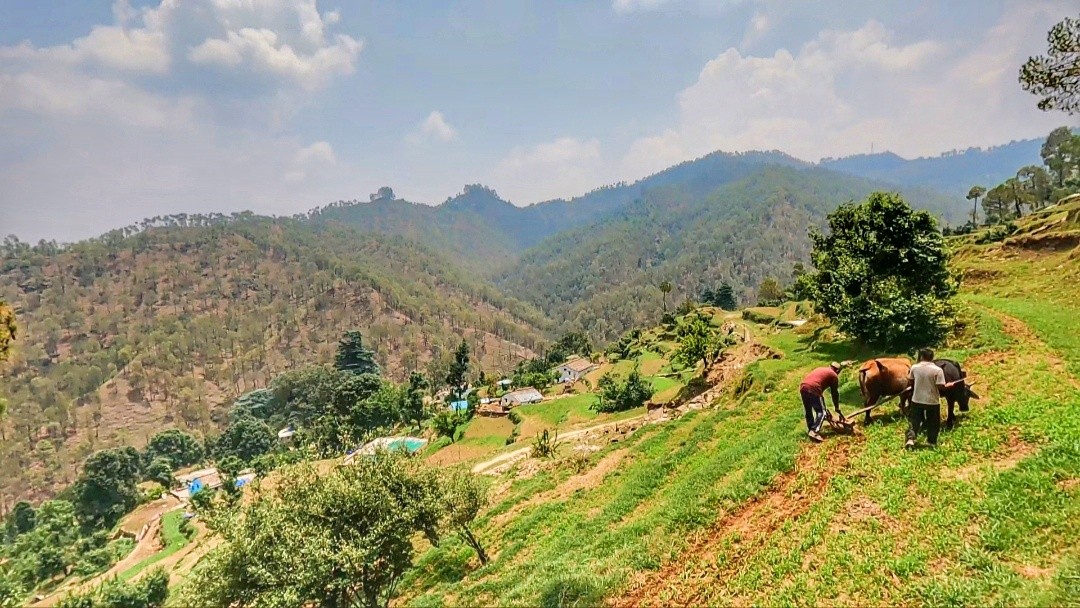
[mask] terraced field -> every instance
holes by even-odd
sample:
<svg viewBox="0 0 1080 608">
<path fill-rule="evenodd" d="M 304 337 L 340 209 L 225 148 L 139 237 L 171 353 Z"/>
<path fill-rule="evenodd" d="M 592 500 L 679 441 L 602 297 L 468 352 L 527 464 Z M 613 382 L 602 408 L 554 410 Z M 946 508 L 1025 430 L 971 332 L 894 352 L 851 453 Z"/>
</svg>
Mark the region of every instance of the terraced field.
<svg viewBox="0 0 1080 608">
<path fill-rule="evenodd" d="M 954 266 L 966 273 L 961 298 L 967 329 L 940 354 L 962 360 L 981 397 L 934 449 L 902 451 L 904 422 L 889 405 L 854 436 L 831 435 L 823 445 L 806 443 L 795 389 L 806 370 L 833 359 L 861 359 L 869 354 L 844 341 L 813 342 L 812 327 L 780 331 L 763 339 L 785 357 L 759 361 L 748 368 L 749 391 L 664 425 L 650 425 L 592 455 L 584 467 L 570 459 L 528 471 L 519 470 L 494 487 L 494 506 L 483 517 L 480 532 L 494 559 L 480 568 L 467 547 L 450 541 L 427 552 L 404 586 L 403 605 L 684 605 L 1064 605 L 1080 596 L 1080 322 L 1080 240 L 1074 240 L 1069 208 L 1024 221 L 1012 240 L 988 244 L 960 243 Z M 842 375 L 842 400 L 849 409 L 860 399 L 852 372 Z M 1050 221 L 1054 228 L 1030 234 Z"/>
</svg>

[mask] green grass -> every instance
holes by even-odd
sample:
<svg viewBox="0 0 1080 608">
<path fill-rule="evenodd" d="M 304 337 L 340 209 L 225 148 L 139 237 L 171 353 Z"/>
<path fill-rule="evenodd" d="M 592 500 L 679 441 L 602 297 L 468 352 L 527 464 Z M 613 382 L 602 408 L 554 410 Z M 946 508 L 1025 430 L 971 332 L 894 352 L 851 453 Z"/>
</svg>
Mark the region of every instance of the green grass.
<svg viewBox="0 0 1080 608">
<path fill-rule="evenodd" d="M 192 540 L 181 531 L 181 525 L 183 521 L 183 512 L 179 510 L 174 510 L 163 514 L 161 522 L 161 536 L 164 546 L 162 550 L 136 564 L 127 570 L 119 574 L 119 578 L 124 581 L 128 581 L 146 569 L 177 552 Z"/>
<path fill-rule="evenodd" d="M 610 449 L 630 449 L 634 457 L 609 475 L 601 487 L 577 493 L 568 499 L 515 508 L 536 493 L 556 487 L 561 476 L 551 475 L 515 482 L 507 499 L 492 508 L 493 515 L 520 509 L 513 519 L 495 524 L 495 515 L 480 524 L 481 534 L 498 553 L 492 564 L 468 573 L 468 549 L 448 544 L 424 554 L 405 587 L 423 590 L 419 597 L 408 599 L 411 605 L 437 605 L 442 597 L 453 596 L 454 603 L 541 605 L 592 603 L 615 591 L 637 571 L 655 569 L 685 548 L 689 533 L 709 524 L 718 513 L 734 508 L 767 487 L 776 476 L 792 467 L 803 440 L 798 426 L 802 413 L 791 407 L 767 408 L 769 395 L 762 392 L 746 399 L 743 407 L 725 411 L 702 411 L 658 427 L 647 427 L 627 440 L 592 457 L 598 461 Z M 800 342 L 789 358 L 759 362 L 759 373 L 766 381 L 793 389 L 798 380 L 790 372 L 798 367 L 829 360 Z M 674 387 L 675 380 L 659 379 Z"/>
<path fill-rule="evenodd" d="M 556 426 L 562 424 L 571 418 L 584 419 L 590 419 L 596 417 L 596 412 L 589 408 L 596 400 L 596 396 L 590 393 L 586 393 L 535 404 L 522 405 L 516 410 L 525 418 L 535 418 L 550 426 Z"/>
<path fill-rule="evenodd" d="M 875 412 L 875 422 L 853 436 L 832 436 L 821 446 L 806 443 L 796 384 L 807 370 L 830 360 L 861 359 L 883 355 L 842 342 L 810 344 L 810 337 L 795 331 L 757 334 L 785 356 L 748 365 L 749 389 L 737 404 L 725 403 L 662 425 L 645 427 L 633 436 L 592 456 L 594 463 L 616 448 L 629 452 L 598 486 L 544 502 L 529 499 L 559 487 L 571 474 L 559 468 L 514 481 L 478 523 L 479 533 L 495 558 L 481 569 L 467 548 L 453 541 L 423 554 L 404 585 L 408 605 L 593 605 L 626 593 L 634 580 L 648 582 L 643 604 L 720 605 L 1066 605 L 1080 595 L 1080 423 L 1080 302 L 1076 301 L 1080 264 L 1072 253 L 1004 254 L 998 244 L 967 248 L 957 257 L 957 267 L 969 271 L 960 301 L 968 331 L 939 355 L 962 360 L 982 396 L 954 429 L 943 432 L 938 449 L 902 450 L 904 423 L 892 403 Z M 860 400 L 855 374 L 846 370 L 840 379 L 844 408 L 856 407 Z M 745 514 L 738 525 L 724 522 L 733 513 Z M 674 568 L 673 577 L 657 575 L 661 568 Z M 769 484 L 783 478 L 783 493 Z M 750 502 L 767 493 L 770 501 Z"/>
</svg>

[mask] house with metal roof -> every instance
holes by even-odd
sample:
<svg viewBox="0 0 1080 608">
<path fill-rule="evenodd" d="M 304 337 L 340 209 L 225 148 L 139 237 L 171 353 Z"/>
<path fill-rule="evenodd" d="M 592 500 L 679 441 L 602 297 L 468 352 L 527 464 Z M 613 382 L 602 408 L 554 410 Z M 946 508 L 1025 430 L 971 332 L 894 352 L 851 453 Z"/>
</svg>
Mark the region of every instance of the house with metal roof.
<svg viewBox="0 0 1080 608">
<path fill-rule="evenodd" d="M 582 378 L 588 373 L 598 368 L 599 365 L 586 358 L 578 357 L 569 360 L 556 368 L 559 375 L 559 383 L 576 382 Z"/>
<path fill-rule="evenodd" d="M 500 404 L 505 408 L 510 408 L 532 403 L 537 403 L 543 401 L 543 396 L 541 392 L 534 388 L 530 387 L 525 387 L 506 393 L 501 397 Z"/>
</svg>

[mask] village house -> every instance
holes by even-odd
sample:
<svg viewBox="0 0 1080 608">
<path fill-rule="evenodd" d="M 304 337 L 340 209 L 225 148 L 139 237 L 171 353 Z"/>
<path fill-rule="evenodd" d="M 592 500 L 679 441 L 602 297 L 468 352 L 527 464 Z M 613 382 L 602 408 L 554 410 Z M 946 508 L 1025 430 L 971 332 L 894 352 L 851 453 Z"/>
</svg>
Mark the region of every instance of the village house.
<svg viewBox="0 0 1080 608">
<path fill-rule="evenodd" d="M 537 389 L 530 387 L 525 387 L 509 392 L 502 396 L 500 403 L 504 408 L 510 408 L 532 403 L 537 403 L 543 401 L 543 396 Z"/>
<path fill-rule="evenodd" d="M 556 368 L 559 375 L 559 383 L 575 382 L 579 381 L 588 373 L 600 367 L 588 359 L 579 357 L 567 361 Z"/>
</svg>

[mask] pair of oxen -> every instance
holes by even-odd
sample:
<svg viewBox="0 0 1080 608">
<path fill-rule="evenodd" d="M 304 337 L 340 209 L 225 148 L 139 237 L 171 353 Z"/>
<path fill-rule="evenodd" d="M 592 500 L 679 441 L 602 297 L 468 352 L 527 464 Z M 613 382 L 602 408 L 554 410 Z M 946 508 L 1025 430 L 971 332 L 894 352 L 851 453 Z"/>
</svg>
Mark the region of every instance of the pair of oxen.
<svg viewBox="0 0 1080 608">
<path fill-rule="evenodd" d="M 867 361 L 859 367 L 859 383 L 864 402 L 864 408 L 871 408 L 883 400 L 899 396 L 901 412 L 906 413 L 906 408 L 912 392 L 909 379 L 909 374 L 912 364 L 908 358 L 880 358 Z M 958 405 L 961 412 L 968 412 L 970 399 L 979 399 L 978 395 L 971 389 L 972 385 L 966 381 L 940 392 L 947 402 L 948 411 L 945 426 L 951 429 L 955 424 L 954 408 Z M 947 384 L 967 377 L 959 362 L 947 359 L 938 359 L 933 362 L 943 370 Z M 865 422 L 870 423 L 870 409 L 865 410 Z"/>
</svg>

